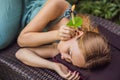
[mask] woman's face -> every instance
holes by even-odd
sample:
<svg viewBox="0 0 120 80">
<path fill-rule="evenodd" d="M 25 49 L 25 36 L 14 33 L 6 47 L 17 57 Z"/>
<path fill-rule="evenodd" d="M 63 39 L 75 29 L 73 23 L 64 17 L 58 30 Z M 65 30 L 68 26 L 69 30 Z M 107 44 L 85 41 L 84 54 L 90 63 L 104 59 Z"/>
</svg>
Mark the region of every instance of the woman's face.
<svg viewBox="0 0 120 80">
<path fill-rule="evenodd" d="M 60 43 L 58 45 L 58 49 L 61 55 L 61 59 L 67 60 L 66 61 L 71 63 L 76 66 L 80 67 L 84 67 L 85 62 L 84 57 L 82 53 L 82 49 L 81 51 L 78 45 L 77 38 L 81 36 L 83 34 L 79 34 L 79 36 L 77 36 L 67 41 L 60 41 Z"/>
</svg>

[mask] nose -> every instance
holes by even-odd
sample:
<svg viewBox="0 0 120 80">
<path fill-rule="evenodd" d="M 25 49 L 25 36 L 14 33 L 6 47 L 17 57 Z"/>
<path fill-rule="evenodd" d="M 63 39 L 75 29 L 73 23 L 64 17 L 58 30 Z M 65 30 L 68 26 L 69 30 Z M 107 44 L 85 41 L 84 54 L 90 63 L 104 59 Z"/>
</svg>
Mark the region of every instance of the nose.
<svg viewBox="0 0 120 80">
<path fill-rule="evenodd" d="M 62 53 L 61 55 L 61 59 L 65 59 L 63 60 L 67 59 L 67 54 L 66 53 Z"/>
<path fill-rule="evenodd" d="M 70 63 L 71 63 L 71 61 L 68 55 L 66 54 L 62 54 L 61 56 L 61 60 L 62 59 Z"/>
<path fill-rule="evenodd" d="M 65 59 L 64 55 L 62 53 L 61 58 L 61 59 Z"/>
</svg>

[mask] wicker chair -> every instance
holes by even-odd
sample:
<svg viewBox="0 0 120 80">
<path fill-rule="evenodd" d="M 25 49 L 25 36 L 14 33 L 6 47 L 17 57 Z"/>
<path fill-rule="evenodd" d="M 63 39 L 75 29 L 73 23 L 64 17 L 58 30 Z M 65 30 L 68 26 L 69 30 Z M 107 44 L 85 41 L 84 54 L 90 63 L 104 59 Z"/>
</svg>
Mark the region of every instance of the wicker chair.
<svg viewBox="0 0 120 80">
<path fill-rule="evenodd" d="M 29 66 L 27 66 L 15 58 L 15 53 L 19 48 L 19 47 L 16 42 L 14 43 L 7 48 L 3 50 L 0 51 L 0 79 L 3 80 L 63 80 L 63 78 L 62 78 L 55 72 L 51 70 L 38 68 L 34 68 Z M 85 80 L 120 80 L 120 69 L 119 71 L 120 63 L 120 41 L 119 43 L 120 39 L 120 26 L 107 20 L 97 17 L 93 16 L 92 16 L 91 15 L 91 19 L 95 22 L 94 23 L 103 27 L 102 29 L 101 27 L 101 33 L 107 37 L 109 42 L 112 49 L 111 51 L 113 58 L 112 56 L 112 61 L 109 66 L 108 66 L 102 70 L 98 71 L 90 72 L 90 76 Z M 112 35 L 110 34 L 109 36 L 109 33 L 112 33 Z M 74 67 L 73 65 L 72 67 Z M 117 71 L 117 75 L 116 73 Z M 105 31 L 106 30 L 108 31 Z M 116 54 L 113 54 L 114 53 Z"/>
</svg>

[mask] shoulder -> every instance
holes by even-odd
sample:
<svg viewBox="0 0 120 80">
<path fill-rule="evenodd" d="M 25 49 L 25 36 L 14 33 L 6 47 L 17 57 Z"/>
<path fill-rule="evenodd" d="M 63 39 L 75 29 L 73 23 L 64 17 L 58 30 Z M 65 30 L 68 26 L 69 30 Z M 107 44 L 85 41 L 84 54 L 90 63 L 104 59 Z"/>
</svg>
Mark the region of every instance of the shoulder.
<svg viewBox="0 0 120 80">
<path fill-rule="evenodd" d="M 49 8 L 49 11 L 51 15 L 55 15 L 53 16 L 52 17 L 55 18 L 61 16 L 66 10 L 69 6 L 69 3 L 65 0 L 48 0 L 46 4 L 47 6 L 45 7 Z M 52 19 L 53 18 L 51 18 L 51 19 Z"/>
</svg>

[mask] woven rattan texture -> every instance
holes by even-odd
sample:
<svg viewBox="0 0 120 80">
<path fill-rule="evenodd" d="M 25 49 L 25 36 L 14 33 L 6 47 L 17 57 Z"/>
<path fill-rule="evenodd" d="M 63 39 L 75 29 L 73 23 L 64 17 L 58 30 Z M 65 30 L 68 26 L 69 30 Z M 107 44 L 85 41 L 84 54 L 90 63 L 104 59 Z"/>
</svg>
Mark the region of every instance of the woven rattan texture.
<svg viewBox="0 0 120 80">
<path fill-rule="evenodd" d="M 34 68 L 29 66 L 27 66 L 22 63 L 15 58 L 15 53 L 19 48 L 17 44 L 15 43 L 17 42 L 13 43 L 12 45 L 5 49 L 1 51 L 0 52 L 0 79 L 3 80 L 63 80 L 57 73 L 51 70 L 38 68 Z M 91 19 L 96 23 L 94 24 L 105 26 L 105 28 L 106 28 L 112 32 L 118 35 L 120 35 L 120 26 L 107 20 L 97 17 L 91 16 Z"/>
<path fill-rule="evenodd" d="M 103 27 L 114 33 L 120 36 L 120 25 L 117 24 L 105 19 L 99 17 L 93 16 L 91 16 L 92 22 L 93 20 L 95 24 L 105 26 Z"/>
<path fill-rule="evenodd" d="M 15 44 L 6 49 L 2 51 L 0 51 L 0 79 L 5 80 L 64 80 L 57 74 L 55 74 L 57 73 L 51 70 L 45 69 L 35 68 L 28 66 L 25 65 L 19 61 L 15 58 L 15 53 L 19 48 L 17 44 L 15 42 Z"/>
</svg>

